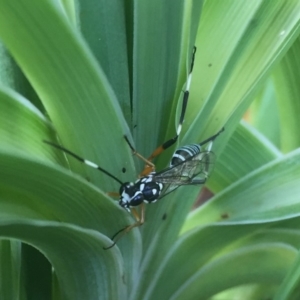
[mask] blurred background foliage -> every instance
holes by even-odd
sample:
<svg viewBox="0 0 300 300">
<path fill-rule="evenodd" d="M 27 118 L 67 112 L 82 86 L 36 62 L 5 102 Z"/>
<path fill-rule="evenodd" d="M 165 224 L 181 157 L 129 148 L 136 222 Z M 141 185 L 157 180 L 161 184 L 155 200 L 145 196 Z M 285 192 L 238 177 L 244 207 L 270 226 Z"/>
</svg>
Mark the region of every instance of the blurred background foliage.
<svg viewBox="0 0 300 300">
<path fill-rule="evenodd" d="M 299 79 L 299 42 L 300 0 L 223 0 L 165 0 L 138 1 L 102 0 L 0 0 L 0 299 L 215 299 L 299 299 L 300 192 Z M 106 193 L 119 190 L 118 184 L 106 175 L 85 166 L 44 144 L 43 139 L 59 143 L 106 169 L 122 181 L 134 181 L 143 166 L 131 153 L 123 138 L 125 133 L 141 154 L 147 156 L 160 144 L 175 134 L 192 51 L 194 44 L 197 50 L 189 101 L 184 124 L 177 146 L 200 142 L 225 127 L 225 131 L 215 142 L 213 150 L 217 157 L 214 172 L 201 192 L 199 187 L 182 187 L 155 204 L 147 207 L 145 224 L 124 236 L 115 247 L 107 251 L 102 249 L 111 244 L 110 236 L 135 220 Z M 174 147 L 159 156 L 155 162 L 158 171 L 168 165 Z"/>
</svg>

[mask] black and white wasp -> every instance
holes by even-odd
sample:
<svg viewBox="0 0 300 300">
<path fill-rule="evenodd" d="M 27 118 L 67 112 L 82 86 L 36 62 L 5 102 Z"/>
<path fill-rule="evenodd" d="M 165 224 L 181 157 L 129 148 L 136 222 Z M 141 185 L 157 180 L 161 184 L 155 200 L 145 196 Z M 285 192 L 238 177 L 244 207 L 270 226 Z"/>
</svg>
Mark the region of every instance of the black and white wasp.
<svg viewBox="0 0 300 300">
<path fill-rule="evenodd" d="M 123 182 L 109 172 L 98 165 L 81 157 L 67 149 L 61 146 L 51 142 L 45 141 L 44 142 L 63 151 L 83 163 L 89 166 L 97 169 L 109 176 L 120 184 L 119 195 L 119 205 L 133 214 L 136 219 L 135 223 L 127 226 L 116 233 L 112 238 L 113 244 L 103 249 L 108 249 L 114 246 L 118 239 L 133 228 L 142 225 L 145 219 L 145 208 L 144 203 L 153 203 L 170 193 L 182 185 L 195 185 L 204 184 L 212 170 L 214 161 L 214 155 L 211 149 L 215 139 L 224 129 L 207 139 L 198 144 L 192 144 L 178 148 L 173 155 L 169 166 L 161 171 L 156 172 L 152 160 L 165 150 L 173 145 L 177 140 L 181 131 L 188 100 L 196 49 L 194 46 L 190 68 L 185 90 L 183 94 L 183 101 L 179 123 L 175 136 L 165 142 L 160 146 L 147 158 L 138 153 L 131 144 L 126 135 L 124 138 L 134 154 L 145 162 L 145 169 L 139 174 L 139 179 L 134 182 Z M 140 213 L 136 210 L 136 206 L 140 206 Z M 117 235 L 122 232 L 116 240 Z M 201 147 L 205 145 L 205 150 Z"/>
<path fill-rule="evenodd" d="M 151 173 L 146 177 L 142 178 L 143 181 L 149 181 L 149 177 L 155 182 L 159 184 L 160 189 L 159 196 L 155 201 L 165 196 L 179 187 L 183 185 L 200 185 L 204 184 L 212 171 L 214 165 L 215 155 L 211 150 L 214 140 L 224 129 L 223 127 L 219 132 L 206 140 L 198 144 L 191 144 L 178 148 L 173 155 L 169 167 L 161 171 Z M 206 149 L 202 149 L 203 145 L 207 145 Z"/>
</svg>

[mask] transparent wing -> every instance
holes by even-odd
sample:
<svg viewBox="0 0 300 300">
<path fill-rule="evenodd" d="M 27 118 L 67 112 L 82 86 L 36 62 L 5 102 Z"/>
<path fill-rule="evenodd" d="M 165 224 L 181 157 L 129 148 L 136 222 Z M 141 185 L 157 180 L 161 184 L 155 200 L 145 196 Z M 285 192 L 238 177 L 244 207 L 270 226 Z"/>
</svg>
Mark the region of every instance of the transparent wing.
<svg viewBox="0 0 300 300">
<path fill-rule="evenodd" d="M 164 187 L 159 198 L 162 198 L 182 185 L 193 185 L 200 184 L 206 180 L 212 171 L 214 166 L 215 156 L 213 152 L 209 151 L 204 151 L 174 166 L 165 169 L 155 174 L 155 181 L 159 182 L 164 184 Z"/>
</svg>

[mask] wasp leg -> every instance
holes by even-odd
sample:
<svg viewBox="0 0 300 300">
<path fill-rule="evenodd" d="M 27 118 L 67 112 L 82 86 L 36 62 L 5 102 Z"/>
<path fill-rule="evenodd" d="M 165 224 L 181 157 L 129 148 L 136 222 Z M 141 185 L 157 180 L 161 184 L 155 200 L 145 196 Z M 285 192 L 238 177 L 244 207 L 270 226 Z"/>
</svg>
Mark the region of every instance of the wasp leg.
<svg viewBox="0 0 300 300">
<path fill-rule="evenodd" d="M 191 182 L 192 185 L 201 185 L 205 184 L 205 183 L 207 179 L 207 178 L 202 179 L 204 178 L 194 178 Z"/>
<path fill-rule="evenodd" d="M 117 192 L 106 192 L 107 195 L 113 198 L 119 198 L 120 196 L 121 195 Z"/>
<path fill-rule="evenodd" d="M 211 142 L 207 148 L 209 148 L 206 150 L 210 151 L 212 146 L 213 141 L 217 138 L 216 137 L 220 136 L 218 135 L 220 134 L 225 130 L 224 126 L 221 130 L 214 135 L 205 140 L 200 143 L 199 142 L 199 146 L 201 146 L 207 144 L 209 142 Z"/>
<path fill-rule="evenodd" d="M 155 165 L 150 161 L 144 157 L 139 153 L 136 150 L 129 141 L 126 135 L 124 135 L 124 137 L 127 143 L 132 151 L 133 155 L 137 156 L 138 157 L 145 162 L 147 166 L 153 170 L 155 169 Z"/>
<path fill-rule="evenodd" d="M 104 250 L 107 250 L 111 248 L 116 245 L 117 241 L 134 228 L 143 225 L 143 224 L 145 220 L 145 205 L 143 202 L 141 205 L 140 216 L 138 213 L 134 208 L 131 208 L 131 212 L 134 216 L 136 218 L 136 222 L 134 224 L 126 226 L 114 234 L 111 240 L 114 240 L 113 244 L 107 247 L 103 247 Z"/>
</svg>

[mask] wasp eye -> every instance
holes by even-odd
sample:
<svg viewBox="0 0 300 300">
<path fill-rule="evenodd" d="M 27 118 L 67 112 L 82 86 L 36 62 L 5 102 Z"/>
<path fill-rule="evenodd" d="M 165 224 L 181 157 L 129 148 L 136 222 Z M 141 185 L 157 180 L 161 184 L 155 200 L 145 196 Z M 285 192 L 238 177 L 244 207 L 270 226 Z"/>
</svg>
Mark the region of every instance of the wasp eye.
<svg viewBox="0 0 300 300">
<path fill-rule="evenodd" d="M 129 193 L 130 193 L 130 189 L 132 188 L 133 184 L 130 182 L 126 182 L 124 183 L 120 186 L 119 193 L 121 195 L 124 193 L 122 192 Z"/>
</svg>

